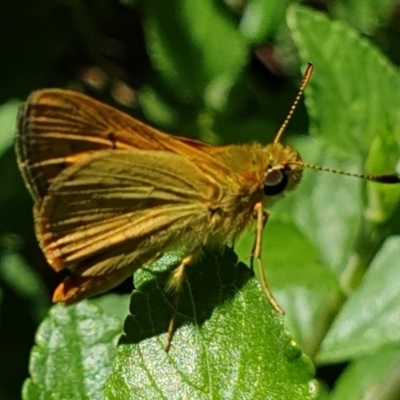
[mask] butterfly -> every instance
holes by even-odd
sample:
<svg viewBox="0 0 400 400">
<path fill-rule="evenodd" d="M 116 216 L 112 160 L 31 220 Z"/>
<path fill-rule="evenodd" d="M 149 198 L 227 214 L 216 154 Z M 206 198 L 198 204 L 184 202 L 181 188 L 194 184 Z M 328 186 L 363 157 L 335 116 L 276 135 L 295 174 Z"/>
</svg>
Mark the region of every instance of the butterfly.
<svg viewBox="0 0 400 400">
<path fill-rule="evenodd" d="M 313 67 L 309 63 L 295 101 L 284 123 L 271 144 L 250 143 L 241 145 L 213 146 L 200 141 L 166 134 L 109 106 L 78 92 L 60 89 L 46 89 L 33 92 L 19 110 L 16 146 L 18 164 L 33 199 L 36 236 L 49 264 L 55 271 L 68 270 L 71 274 L 54 290 L 53 301 L 70 304 L 106 291 L 119 284 L 141 267 L 151 264 L 167 252 L 178 247 L 184 249 L 185 255 L 168 280 L 167 287 L 179 294 L 186 270 L 206 245 L 221 246 L 234 243 L 237 237 L 250 226 L 255 224 L 256 231 L 252 254 L 257 263 L 265 293 L 276 310 L 282 311 L 268 288 L 261 262 L 262 233 L 268 218 L 268 209 L 286 193 L 294 189 L 300 182 L 304 168 L 325 169 L 304 163 L 298 153 L 291 146 L 280 144 L 280 138 L 311 75 Z M 396 175 L 364 176 L 368 180 L 390 183 L 400 182 Z M 171 340 L 173 327 L 169 328 Z"/>
</svg>

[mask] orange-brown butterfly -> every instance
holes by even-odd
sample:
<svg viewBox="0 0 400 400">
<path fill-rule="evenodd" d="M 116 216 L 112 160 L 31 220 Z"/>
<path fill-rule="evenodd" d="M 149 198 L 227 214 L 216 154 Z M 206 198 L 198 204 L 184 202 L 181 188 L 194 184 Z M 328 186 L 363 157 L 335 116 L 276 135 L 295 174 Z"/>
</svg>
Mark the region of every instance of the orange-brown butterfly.
<svg viewBox="0 0 400 400">
<path fill-rule="evenodd" d="M 288 145 L 282 145 L 279 140 L 310 77 L 312 70 L 311 63 L 306 71 L 297 97 L 285 121 L 271 144 L 265 145 L 257 143 L 216 147 L 198 141 L 165 134 L 115 109 L 76 92 L 58 89 L 40 90 L 32 93 L 20 111 L 16 146 L 19 166 L 35 202 L 34 210 L 37 239 L 49 263 L 56 272 L 67 268 L 71 274 L 56 288 L 53 298 L 55 302 L 73 303 L 114 287 L 131 275 L 139 268 L 155 261 L 170 249 L 183 246 L 187 255 L 172 273 L 168 285 L 179 293 L 186 268 L 206 244 L 223 245 L 233 243 L 237 236 L 252 223 L 256 223 L 256 234 L 252 253 L 257 262 L 265 291 L 274 308 L 281 310 L 267 287 L 261 263 L 262 232 L 268 216 L 267 209 L 287 192 L 293 190 L 300 181 L 304 167 L 325 170 L 322 168 L 303 163 L 298 153 Z M 400 183 L 396 175 L 363 176 L 370 180 L 387 183 Z M 172 337 L 173 323 L 170 327 L 169 344 Z"/>
</svg>

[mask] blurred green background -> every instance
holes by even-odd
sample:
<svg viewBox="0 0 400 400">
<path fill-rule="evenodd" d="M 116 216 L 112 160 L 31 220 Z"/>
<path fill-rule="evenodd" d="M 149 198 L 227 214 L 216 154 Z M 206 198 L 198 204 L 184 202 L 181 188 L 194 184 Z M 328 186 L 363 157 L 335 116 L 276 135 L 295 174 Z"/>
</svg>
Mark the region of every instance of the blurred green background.
<svg viewBox="0 0 400 400">
<path fill-rule="evenodd" d="M 32 203 L 17 168 L 13 145 L 18 106 L 32 90 L 48 87 L 70 88 L 82 91 L 113 105 L 168 132 L 201 139 L 214 144 L 237 143 L 257 140 L 266 143 L 270 141 L 286 114 L 295 96 L 301 75 L 300 68 L 308 60 L 299 53 L 288 27 L 286 13 L 290 0 L 198 0 L 194 1 L 128 0 L 58 0 L 15 1 L 2 0 L 0 4 L 0 180 L 0 398 L 13 400 L 21 397 L 21 385 L 28 376 L 29 353 L 34 341 L 35 332 L 50 306 L 51 292 L 59 279 L 46 263 L 34 237 Z M 400 7 L 397 1 L 315 0 L 299 2 L 308 8 L 342 22 L 360 38 L 365 37 L 395 65 L 400 64 Z M 308 134 L 310 121 L 302 101 L 285 133 L 287 138 Z M 328 385 L 334 385 L 345 364 L 322 366 L 317 372 Z M 316 65 L 316 71 L 335 69 L 336 62 L 349 69 L 355 67 L 349 63 L 346 67 L 346 55 L 337 51 L 330 63 Z M 319 107 L 330 113 L 329 95 L 339 86 L 328 86 L 323 99 L 317 106 L 310 101 L 314 119 Z M 383 107 L 393 108 L 393 99 L 383 94 L 379 99 Z M 309 26 L 310 40 L 313 39 L 313 27 Z M 370 101 L 359 92 L 360 101 Z M 119 290 L 130 291 L 131 283 Z M 369 77 L 372 83 L 376 77 L 372 72 Z M 364 156 L 371 150 L 369 141 Z M 361 146 L 350 139 L 350 145 Z"/>
</svg>

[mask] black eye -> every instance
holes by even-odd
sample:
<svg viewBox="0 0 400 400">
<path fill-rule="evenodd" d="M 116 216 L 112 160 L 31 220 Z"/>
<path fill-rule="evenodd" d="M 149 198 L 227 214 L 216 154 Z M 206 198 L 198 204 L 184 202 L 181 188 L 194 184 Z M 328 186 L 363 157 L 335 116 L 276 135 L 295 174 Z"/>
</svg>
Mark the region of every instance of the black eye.
<svg viewBox="0 0 400 400">
<path fill-rule="evenodd" d="M 271 170 L 266 173 L 264 180 L 264 194 L 267 196 L 274 196 L 279 194 L 283 192 L 287 186 L 288 182 L 287 169 L 277 169 L 275 170 Z"/>
</svg>

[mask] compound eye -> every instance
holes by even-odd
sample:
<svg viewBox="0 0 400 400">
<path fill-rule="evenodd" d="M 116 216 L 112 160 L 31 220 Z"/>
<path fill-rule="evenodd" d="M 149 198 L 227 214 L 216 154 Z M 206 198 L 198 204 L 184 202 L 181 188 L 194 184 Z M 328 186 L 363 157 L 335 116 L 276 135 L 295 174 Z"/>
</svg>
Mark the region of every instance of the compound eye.
<svg viewBox="0 0 400 400">
<path fill-rule="evenodd" d="M 281 193 L 286 189 L 288 182 L 287 169 L 270 169 L 266 174 L 264 180 L 264 194 L 267 196 L 273 196 L 277 195 Z"/>
</svg>

